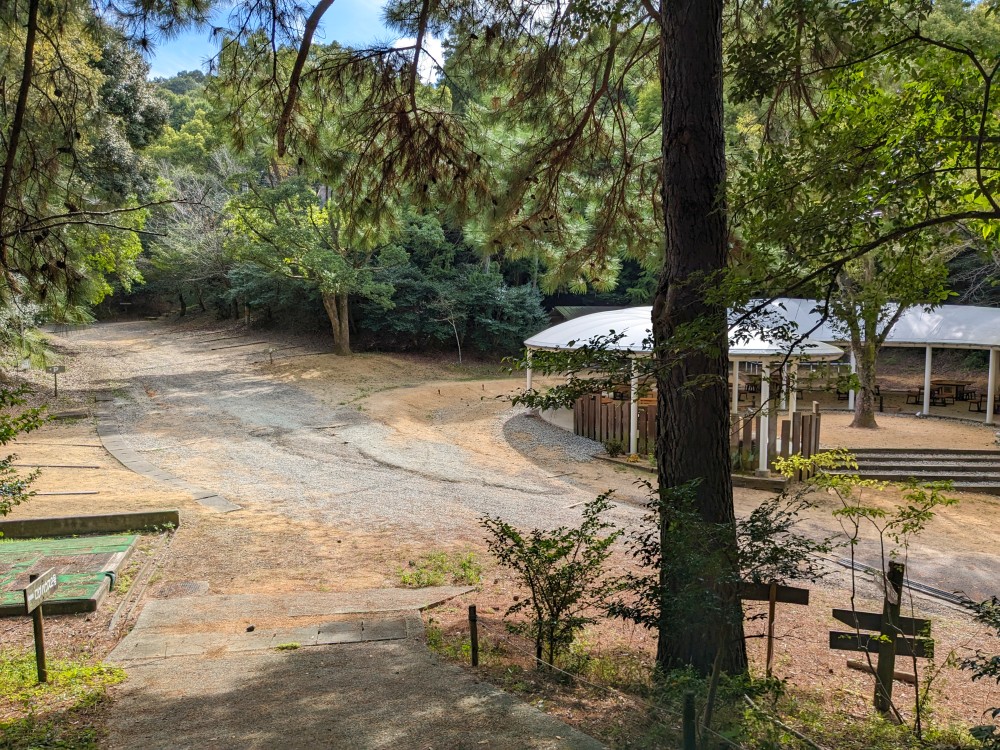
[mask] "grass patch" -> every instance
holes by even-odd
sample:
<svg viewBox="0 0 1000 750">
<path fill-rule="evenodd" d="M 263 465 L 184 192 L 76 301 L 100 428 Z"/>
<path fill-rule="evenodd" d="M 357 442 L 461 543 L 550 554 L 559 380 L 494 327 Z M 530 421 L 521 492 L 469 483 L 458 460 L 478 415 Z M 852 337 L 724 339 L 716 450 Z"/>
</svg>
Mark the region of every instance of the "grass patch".
<svg viewBox="0 0 1000 750">
<path fill-rule="evenodd" d="M 48 659 L 49 683 L 38 685 L 33 651 L 0 650 L 0 747 L 4 750 L 45 750 L 51 748 L 82 750 L 97 748 L 101 735 L 99 706 L 105 700 L 108 687 L 125 680 L 125 673 L 122 669 L 101 663 L 94 664 L 76 660 Z"/>
<path fill-rule="evenodd" d="M 281 651 L 289 651 L 296 650 L 302 647 L 300 643 L 294 642 L 290 642 L 277 645 L 274 648 L 274 650 Z"/>
<path fill-rule="evenodd" d="M 413 588 L 446 585 L 478 585 L 481 581 L 482 568 L 473 553 L 456 553 L 450 554 L 442 552 L 429 554 L 409 562 L 407 568 L 397 571 L 402 586 Z"/>
</svg>

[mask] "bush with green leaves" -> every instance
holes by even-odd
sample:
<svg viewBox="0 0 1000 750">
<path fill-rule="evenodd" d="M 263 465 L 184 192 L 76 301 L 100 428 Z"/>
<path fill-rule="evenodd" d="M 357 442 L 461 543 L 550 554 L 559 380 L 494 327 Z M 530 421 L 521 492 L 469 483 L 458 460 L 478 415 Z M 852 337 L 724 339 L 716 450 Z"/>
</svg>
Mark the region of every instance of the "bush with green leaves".
<svg viewBox="0 0 1000 750">
<path fill-rule="evenodd" d="M 20 435 L 33 431 L 45 423 L 44 407 L 23 408 L 27 403 L 25 396 L 30 390 L 25 386 L 14 388 L 0 387 L 0 446 L 4 446 L 16 439 Z M 36 470 L 27 474 L 20 473 L 12 464 L 18 456 L 10 454 L 0 460 L 0 516 L 5 516 L 16 506 L 27 500 L 34 494 L 30 489 L 31 483 L 36 479 L 40 472 Z"/>
<path fill-rule="evenodd" d="M 582 523 L 577 527 L 562 526 L 553 530 L 535 529 L 526 534 L 498 517 L 484 517 L 480 523 L 488 532 L 488 546 L 500 565 L 512 571 L 520 584 L 528 589 L 528 597 L 519 600 L 508 609 L 505 616 L 527 613 L 530 619 L 508 625 L 513 630 L 534 640 L 537 660 L 551 665 L 572 644 L 577 633 L 585 626 L 595 621 L 593 614 L 603 607 L 614 585 L 604 570 L 605 563 L 622 532 L 600 517 L 611 507 L 611 491 L 584 505 Z"/>
<path fill-rule="evenodd" d="M 984 679 L 994 681 L 1000 686 L 1000 655 L 989 655 L 977 650 L 974 656 L 962 660 L 961 668 L 972 672 L 972 681 Z M 988 628 L 1000 638 L 1000 598 L 994 595 L 991 599 L 980 602 L 969 602 L 965 605 L 973 614 L 975 620 Z M 1000 750 L 1000 726 L 994 723 L 973 727 L 969 732 L 988 750 Z M 994 707 L 987 712 L 995 723 L 1000 718 L 1000 707 Z"/>
</svg>

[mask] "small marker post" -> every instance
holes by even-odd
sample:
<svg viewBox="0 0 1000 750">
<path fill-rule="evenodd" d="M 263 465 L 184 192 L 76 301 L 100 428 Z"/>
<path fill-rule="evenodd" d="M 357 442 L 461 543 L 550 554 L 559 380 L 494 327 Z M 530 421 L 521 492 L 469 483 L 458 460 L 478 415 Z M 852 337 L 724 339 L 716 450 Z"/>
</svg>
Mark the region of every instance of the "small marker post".
<svg viewBox="0 0 1000 750">
<path fill-rule="evenodd" d="M 31 614 L 33 625 L 33 633 L 35 649 L 37 674 L 39 683 L 46 683 L 48 679 L 45 653 L 44 630 L 44 622 L 42 608 L 42 603 L 55 589 L 57 585 L 57 578 L 54 570 L 50 569 L 41 574 L 29 574 L 29 585 L 24 590 L 24 595 L 26 612 Z"/>
<path fill-rule="evenodd" d="M 468 613 L 470 628 L 470 641 L 471 661 L 472 667 L 477 667 L 479 663 L 478 621 L 476 609 L 476 605 L 469 605 Z"/>
<path fill-rule="evenodd" d="M 65 366 L 50 366 L 46 368 L 46 372 L 51 373 L 54 378 L 54 397 L 58 398 L 58 374 L 65 372 L 66 369 Z"/>
</svg>

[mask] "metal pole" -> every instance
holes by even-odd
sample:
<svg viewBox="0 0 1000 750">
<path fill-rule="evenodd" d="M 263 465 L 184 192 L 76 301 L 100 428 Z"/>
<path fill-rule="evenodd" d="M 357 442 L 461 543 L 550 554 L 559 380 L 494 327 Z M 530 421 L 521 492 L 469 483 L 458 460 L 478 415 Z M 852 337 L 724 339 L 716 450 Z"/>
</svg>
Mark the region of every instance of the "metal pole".
<svg viewBox="0 0 1000 750">
<path fill-rule="evenodd" d="M 790 364 L 789 369 L 788 390 L 789 388 L 788 399 L 788 416 L 790 420 L 797 409 L 797 374 L 798 362 Z"/>
<path fill-rule="evenodd" d="M 35 649 L 37 675 L 39 683 L 46 683 L 48 677 L 47 673 L 45 649 L 44 636 L 43 605 L 39 604 L 32 612 L 33 630 Z M 38 578 L 38 574 L 29 574 L 29 583 L 34 581 Z"/>
<path fill-rule="evenodd" d="M 696 723 L 696 717 L 694 699 L 694 695 L 691 691 L 684 694 L 683 705 L 682 723 L 683 731 L 683 750 L 697 750 Z"/>
<path fill-rule="evenodd" d="M 770 477 L 768 452 L 770 397 L 770 362 L 763 362 L 761 368 L 761 409 L 760 428 L 757 442 L 759 457 L 757 476 Z"/>
<path fill-rule="evenodd" d="M 924 393 L 923 398 L 923 412 L 924 416 L 929 415 L 930 405 L 931 380 L 932 358 L 932 347 L 928 345 L 925 351 Z"/>
<path fill-rule="evenodd" d="M 733 361 L 732 364 L 733 368 L 733 372 L 731 396 L 731 408 L 730 410 L 732 414 L 737 414 L 739 410 L 738 404 L 739 390 L 739 361 Z"/>
<path fill-rule="evenodd" d="M 526 390 L 532 390 L 532 379 L 533 375 L 531 362 L 532 360 L 532 350 L 528 348 L 526 356 Z"/>
<path fill-rule="evenodd" d="M 771 583 L 769 589 L 769 601 L 766 650 L 766 677 L 770 678 L 772 673 L 773 653 L 774 631 L 775 610 L 777 591 L 777 584 Z"/>
<path fill-rule="evenodd" d="M 852 386 L 848 393 L 848 408 L 850 411 L 854 411 L 855 407 L 856 392 Z M 852 376 L 856 374 L 857 370 L 857 364 L 855 352 L 854 353 L 853 346 L 850 351 L 850 371 Z"/>
<path fill-rule="evenodd" d="M 471 661 L 472 666 L 475 667 L 479 665 L 478 620 L 477 618 L 476 605 L 470 605 L 468 609 L 468 613 L 470 629 L 470 639 Z"/>
<path fill-rule="evenodd" d="M 54 383 L 54 397 L 57 398 L 58 396 L 58 373 L 53 371 Z"/>
<path fill-rule="evenodd" d="M 1000 355 L 1000 351 L 993 349 L 989 350 L 989 369 L 987 391 L 986 415 L 985 424 L 994 424 L 994 396 L 996 389 L 997 365 Z"/>
<path fill-rule="evenodd" d="M 639 380 L 634 358 L 630 360 L 630 371 L 631 375 L 630 384 L 630 415 L 629 438 L 629 451 L 631 455 L 637 454 L 638 423 L 638 394 Z"/>
</svg>

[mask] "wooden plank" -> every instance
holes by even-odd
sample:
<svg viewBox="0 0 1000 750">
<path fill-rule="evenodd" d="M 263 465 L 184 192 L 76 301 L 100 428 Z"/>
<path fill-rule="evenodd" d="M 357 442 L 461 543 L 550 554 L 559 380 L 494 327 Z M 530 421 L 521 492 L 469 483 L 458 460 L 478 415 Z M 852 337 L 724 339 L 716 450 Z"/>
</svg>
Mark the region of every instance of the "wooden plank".
<svg viewBox="0 0 1000 750">
<path fill-rule="evenodd" d="M 55 569 L 50 568 L 38 576 L 24 587 L 25 614 L 29 614 L 44 602 L 55 590 L 58 584 L 57 577 Z"/>
<path fill-rule="evenodd" d="M 780 425 L 781 445 L 780 455 L 784 458 L 788 458 L 790 454 L 791 430 L 791 424 L 789 420 L 782 420 Z"/>
<path fill-rule="evenodd" d="M 859 651 L 873 653 L 878 653 L 881 642 L 879 636 L 862 633 L 830 631 L 829 638 L 829 647 L 834 650 Z M 924 638 L 916 638 L 898 637 L 895 642 L 895 652 L 897 656 L 924 658 L 934 658 L 934 643 L 932 639 Z"/>
<path fill-rule="evenodd" d="M 791 437 L 792 447 L 792 453 L 801 453 L 802 449 L 802 413 L 797 411 L 792 414 L 792 433 Z"/>
<path fill-rule="evenodd" d="M 776 589 L 776 602 L 780 603 L 808 605 L 809 601 L 809 589 L 778 585 Z M 739 592 L 740 598 L 745 600 L 762 601 L 770 601 L 770 585 L 762 583 L 741 582 Z"/>
<path fill-rule="evenodd" d="M 818 412 L 814 414 L 813 443 L 810 455 L 814 455 L 820 452 L 820 436 L 821 414 Z"/>
<path fill-rule="evenodd" d="M 813 442 L 812 432 L 813 418 L 813 414 L 804 414 L 802 418 L 802 446 L 801 455 L 806 458 L 813 456 L 811 449 Z"/>
<path fill-rule="evenodd" d="M 860 630 L 880 631 L 882 615 L 878 613 L 862 612 L 854 612 L 850 610 L 834 609 L 832 613 L 835 620 Z M 931 623 L 930 619 L 899 617 L 899 621 L 895 624 L 901 634 L 909 636 L 926 635 L 930 633 Z"/>
</svg>

